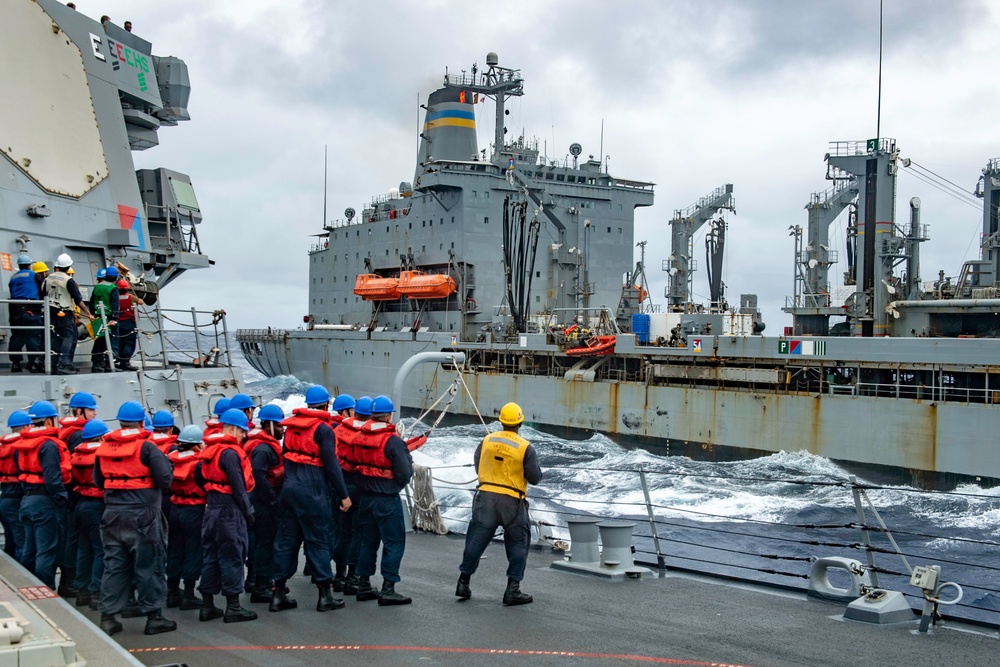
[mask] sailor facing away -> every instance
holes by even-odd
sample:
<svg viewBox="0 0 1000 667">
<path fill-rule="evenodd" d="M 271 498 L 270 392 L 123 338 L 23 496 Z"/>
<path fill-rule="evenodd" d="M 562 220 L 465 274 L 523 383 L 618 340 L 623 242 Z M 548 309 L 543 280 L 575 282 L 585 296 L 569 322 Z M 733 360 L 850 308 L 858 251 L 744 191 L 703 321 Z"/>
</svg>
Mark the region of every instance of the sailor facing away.
<svg viewBox="0 0 1000 667">
<path fill-rule="evenodd" d="M 19 475 L 17 467 L 17 451 L 13 446 L 21 437 L 21 433 L 32 425 L 27 411 L 19 410 L 11 412 L 6 423 L 11 432 L 0 438 L 0 523 L 2 523 L 4 538 L 4 551 L 20 563 L 24 539 L 24 528 L 19 516 L 20 506 L 23 496 L 23 490 L 19 481 Z"/>
<path fill-rule="evenodd" d="M 471 598 L 470 579 L 477 569 L 482 555 L 492 539 L 498 526 L 504 526 L 504 540 L 508 561 L 508 585 L 503 597 L 504 606 L 524 605 L 533 601 L 532 596 L 521 592 L 519 586 L 524 574 L 530 540 L 530 528 L 526 495 L 527 485 L 539 483 L 542 477 L 534 448 L 517 433 L 524 419 L 522 409 L 516 403 L 508 403 L 501 410 L 499 419 L 503 427 L 502 431 L 488 434 L 480 444 L 473 456 L 480 484 L 473 502 L 472 519 L 469 527 L 455 596 L 465 599 Z"/>
<path fill-rule="evenodd" d="M 82 294 L 76 282 L 70 276 L 68 272 L 74 262 L 68 254 L 62 253 L 55 261 L 55 270 L 45 278 L 41 288 L 41 295 L 47 298 L 52 326 L 52 346 L 56 361 L 54 373 L 58 375 L 73 374 L 77 372 L 73 362 L 77 340 L 77 326 L 75 320 L 74 305 L 80 308 L 81 314 L 89 320 L 94 319 L 83 299 Z"/>
<path fill-rule="evenodd" d="M 335 399 L 333 409 L 342 419 L 334 429 L 337 457 L 342 469 L 344 480 L 352 501 L 352 507 L 345 512 L 338 512 L 335 516 L 335 535 L 333 555 L 336 566 L 334 585 L 334 591 L 352 595 L 356 594 L 359 581 L 356 569 L 361 540 L 357 509 L 360 499 L 357 484 L 357 477 L 349 455 L 354 439 L 360 432 L 361 427 L 370 418 L 372 398 L 363 396 L 356 400 L 348 394 L 342 394 Z"/>
<path fill-rule="evenodd" d="M 41 373 L 44 369 L 41 352 L 43 348 L 42 335 L 43 315 L 39 289 L 32 266 L 33 262 L 29 256 L 23 253 L 17 258 L 18 270 L 11 276 L 9 283 L 10 299 L 15 300 L 30 300 L 38 303 L 32 304 L 9 304 L 9 324 L 14 327 L 39 327 L 35 329 L 12 329 L 9 345 L 11 372 L 22 372 L 22 358 L 19 353 L 23 348 L 27 353 L 27 369 L 32 372 Z"/>
<path fill-rule="evenodd" d="M 167 608 L 178 607 L 182 610 L 202 609 L 202 600 L 195 591 L 203 565 L 203 552 L 201 540 L 202 525 L 206 506 L 206 492 L 195 482 L 195 469 L 201 460 L 200 453 L 204 449 L 202 430 L 196 425 L 191 424 L 182 429 L 176 439 L 176 448 L 167 455 L 174 468 L 174 478 L 170 490 L 169 526 L 166 571 L 167 581 Z M 183 595 L 180 590 L 182 578 L 184 583 Z"/>
<path fill-rule="evenodd" d="M 104 511 L 104 492 L 95 485 L 93 472 L 96 461 L 96 453 L 101 445 L 101 438 L 109 432 L 107 425 L 99 419 L 89 419 L 80 433 L 81 440 L 73 449 L 70 456 L 76 498 L 70 513 L 70 534 L 74 535 L 74 548 L 67 547 L 67 558 L 75 558 L 74 565 L 76 576 L 71 585 L 76 592 L 76 606 L 87 607 L 100 598 L 100 587 L 104 569 L 104 552 L 100 529 Z"/>
<path fill-rule="evenodd" d="M 280 423 L 286 418 L 280 407 L 273 404 L 262 406 L 257 417 L 261 427 L 250 431 L 244 446 L 251 463 L 255 485 L 250 495 L 254 510 L 255 520 L 253 530 L 255 541 L 252 557 L 252 570 L 255 574 L 250 602 L 271 602 L 271 581 L 275 578 L 273 552 L 278 523 L 278 503 L 284 479 L 284 469 L 281 442 L 284 430 Z"/>
</svg>

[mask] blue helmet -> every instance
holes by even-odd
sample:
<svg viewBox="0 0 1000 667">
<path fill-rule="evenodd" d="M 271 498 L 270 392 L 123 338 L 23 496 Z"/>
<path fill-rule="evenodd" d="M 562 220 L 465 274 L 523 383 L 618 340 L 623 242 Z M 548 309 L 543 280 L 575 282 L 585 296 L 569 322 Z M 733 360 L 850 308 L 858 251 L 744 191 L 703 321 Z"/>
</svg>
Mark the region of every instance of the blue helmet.
<svg viewBox="0 0 1000 667">
<path fill-rule="evenodd" d="M 141 404 L 135 401 L 127 401 L 120 406 L 116 418 L 119 422 L 142 423 L 146 420 L 146 415 L 145 410 Z"/>
<path fill-rule="evenodd" d="M 100 269 L 96 272 L 96 276 L 95 276 L 97 280 L 101 280 L 105 278 L 106 274 L 106 269 Z"/>
<path fill-rule="evenodd" d="M 106 268 L 105 273 L 105 277 L 109 279 L 113 279 L 117 280 L 119 274 L 118 270 L 115 266 L 111 266 Z"/>
<path fill-rule="evenodd" d="M 339 412 L 348 409 L 353 409 L 356 403 L 355 399 L 351 396 L 347 394 L 339 394 L 334 400 L 332 408 L 333 412 Z"/>
<path fill-rule="evenodd" d="M 231 399 L 227 397 L 223 397 L 217 401 L 214 407 L 213 412 L 215 416 L 220 417 L 224 412 L 230 408 L 230 401 Z"/>
<path fill-rule="evenodd" d="M 319 385 L 314 385 L 308 389 L 305 395 L 305 401 L 307 405 L 316 405 L 325 404 L 330 401 L 330 395 L 326 388 Z"/>
<path fill-rule="evenodd" d="M 357 399 L 354 409 L 355 414 L 367 417 L 370 417 L 372 413 L 372 405 L 373 399 L 367 396 L 363 396 Z"/>
<path fill-rule="evenodd" d="M 97 402 L 92 394 L 85 392 L 77 392 L 70 398 L 69 407 L 74 409 L 79 408 L 97 410 L 98 408 Z"/>
<path fill-rule="evenodd" d="M 257 415 L 258 421 L 262 422 L 266 421 L 279 422 L 285 418 L 283 411 L 279 406 L 273 404 L 269 404 L 261 407 Z"/>
<path fill-rule="evenodd" d="M 23 253 L 18 256 L 17 261 L 18 266 L 30 265 L 34 263 L 31 258 L 25 253 Z"/>
<path fill-rule="evenodd" d="M 29 408 L 28 413 L 31 420 L 39 420 L 58 416 L 58 412 L 53 404 L 47 401 L 37 401 Z"/>
<path fill-rule="evenodd" d="M 175 422 L 172 413 L 166 410 L 160 410 L 155 413 L 152 419 L 152 424 L 153 428 L 165 428 L 174 426 Z"/>
<path fill-rule="evenodd" d="M 193 444 L 201 443 L 203 438 L 203 430 L 196 425 L 192 424 L 184 427 L 178 435 L 177 442 Z"/>
<path fill-rule="evenodd" d="M 82 431 L 82 440 L 94 440 L 108 433 L 109 429 L 105 422 L 99 419 L 92 419 L 86 423 Z"/>
<path fill-rule="evenodd" d="M 379 395 L 372 400 L 371 411 L 374 414 L 389 414 L 394 412 L 394 406 L 391 399 L 387 396 L 383 395 Z"/>
<path fill-rule="evenodd" d="M 229 425 L 238 427 L 245 431 L 248 430 L 249 423 L 245 413 L 237 409 L 230 409 L 225 411 L 220 418 L 221 423 L 225 425 Z"/>
<path fill-rule="evenodd" d="M 7 420 L 7 426 L 10 428 L 15 428 L 30 425 L 31 423 L 31 418 L 28 412 L 23 410 L 17 410 L 10 414 Z"/>
<path fill-rule="evenodd" d="M 237 393 L 230 400 L 229 408 L 239 410 L 251 409 L 254 407 L 254 403 L 250 396 L 241 393 Z"/>
</svg>

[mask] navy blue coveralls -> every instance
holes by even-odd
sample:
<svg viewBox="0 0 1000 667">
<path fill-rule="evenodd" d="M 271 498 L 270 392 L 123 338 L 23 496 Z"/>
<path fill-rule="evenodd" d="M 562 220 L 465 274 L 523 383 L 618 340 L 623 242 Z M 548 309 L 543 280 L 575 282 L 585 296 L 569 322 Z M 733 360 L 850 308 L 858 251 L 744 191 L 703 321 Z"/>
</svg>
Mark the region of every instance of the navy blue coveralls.
<svg viewBox="0 0 1000 667">
<path fill-rule="evenodd" d="M 363 578 L 374 575 L 379 541 L 383 544 L 380 572 L 384 580 L 396 583 L 400 581 L 399 570 L 405 547 L 405 521 L 400 494 L 412 476 L 412 459 L 405 442 L 394 434 L 389 437 L 384 446 L 384 455 L 392 464 L 393 479 L 373 477 L 358 473 L 356 476 L 360 494 L 359 520 L 361 539 L 357 570 L 358 575 Z"/>
<path fill-rule="evenodd" d="M 9 304 L 10 325 L 17 327 L 24 326 L 41 327 L 43 323 L 42 303 L 35 274 L 30 268 L 22 268 L 13 274 L 9 282 L 10 296 L 11 300 L 31 300 L 38 301 L 37 305 L 31 304 Z M 40 352 L 43 348 L 42 328 L 25 330 L 21 329 L 12 330 L 9 344 L 10 362 L 20 364 L 22 356 L 14 353 L 25 349 L 29 368 L 40 369 L 43 365 Z"/>
<path fill-rule="evenodd" d="M 295 573 L 298 563 L 298 551 L 304 540 L 306 557 L 312 568 L 312 579 L 318 586 L 332 583 L 330 532 L 332 517 L 332 497 L 343 499 L 349 496 L 335 452 L 335 435 L 328 424 L 320 424 L 314 433 L 314 441 L 318 447 L 322 467 L 298 463 L 285 459 L 285 480 L 279 499 L 279 524 L 274 549 L 275 584 L 280 587 Z"/>
<path fill-rule="evenodd" d="M 267 472 L 282 463 L 272 447 L 265 442 L 260 442 L 251 452 L 250 457 L 255 483 L 255 487 L 251 495 L 255 518 L 254 531 L 256 538 L 253 560 L 255 577 L 259 581 L 269 581 L 275 578 L 276 574 L 274 566 L 274 546 L 278 528 L 279 512 L 278 507 L 281 487 L 272 487 L 268 479 Z"/>
<path fill-rule="evenodd" d="M 472 520 L 469 524 L 460 572 L 471 575 L 476 572 L 482 555 L 492 540 L 497 528 L 502 525 L 504 529 L 504 540 L 508 564 L 507 577 L 518 582 L 523 580 L 530 543 L 530 528 L 527 500 L 515 498 L 507 494 L 479 491 L 473 501 Z M 528 444 L 523 461 L 525 479 L 530 485 L 541 482 L 542 475 L 534 448 Z M 474 454 L 475 469 L 478 473 L 482 448 L 481 442 Z"/>
<path fill-rule="evenodd" d="M 24 528 L 24 540 L 21 563 L 50 588 L 55 589 L 55 574 L 65 524 L 68 493 L 62 481 L 58 446 L 51 440 L 47 440 L 39 446 L 38 457 L 45 484 L 22 483 L 24 496 L 20 506 L 19 516 Z"/>
<path fill-rule="evenodd" d="M 75 352 L 78 339 L 78 332 L 72 310 L 62 311 L 55 307 L 50 307 L 50 320 L 52 327 L 51 346 L 57 364 L 66 367 L 73 367 Z M 70 278 L 66 286 L 75 305 L 79 307 L 84 303 L 83 298 L 78 285 L 74 279 Z"/>
<path fill-rule="evenodd" d="M 239 454 L 226 448 L 219 456 L 219 467 L 228 478 L 232 494 L 208 490 L 206 507 L 202 525 L 202 539 L 203 561 L 199 591 L 206 596 L 221 594 L 225 596 L 235 595 L 244 592 L 245 578 L 244 564 L 247 551 L 248 537 L 246 517 L 252 516 L 254 512 L 246 489 Z M 201 473 L 204 462 L 196 468 L 195 479 L 199 485 L 204 486 L 205 481 Z"/>
<path fill-rule="evenodd" d="M 154 489 L 105 489 L 105 510 L 101 525 L 105 569 L 101 584 L 99 609 L 102 613 L 115 614 L 122 612 L 130 600 L 133 583 L 138 594 L 139 612 L 146 614 L 160 609 L 165 605 L 166 591 L 165 568 L 166 536 L 166 522 L 161 510 L 161 494 L 168 492 L 173 478 L 173 466 L 152 442 L 146 441 L 141 444 L 140 462 L 149 469 Z M 94 469 L 94 481 L 98 487 L 104 489 L 105 480 L 99 460 Z"/>
<path fill-rule="evenodd" d="M 24 528 L 20 518 L 20 507 L 23 497 L 22 485 L 18 482 L 5 482 L 0 484 L 0 521 L 3 527 L 5 539 L 4 552 L 21 563 L 21 554 L 24 542 Z"/>
</svg>

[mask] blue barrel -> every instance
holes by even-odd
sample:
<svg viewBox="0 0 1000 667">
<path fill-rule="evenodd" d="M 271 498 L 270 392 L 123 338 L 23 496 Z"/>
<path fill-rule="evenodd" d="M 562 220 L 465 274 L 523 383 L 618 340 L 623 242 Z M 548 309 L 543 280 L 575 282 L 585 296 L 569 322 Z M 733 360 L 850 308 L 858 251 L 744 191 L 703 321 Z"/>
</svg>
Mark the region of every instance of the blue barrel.
<svg viewBox="0 0 1000 667">
<path fill-rule="evenodd" d="M 632 314 L 632 331 L 637 337 L 638 343 L 643 344 L 649 344 L 650 318 L 649 314 Z"/>
</svg>

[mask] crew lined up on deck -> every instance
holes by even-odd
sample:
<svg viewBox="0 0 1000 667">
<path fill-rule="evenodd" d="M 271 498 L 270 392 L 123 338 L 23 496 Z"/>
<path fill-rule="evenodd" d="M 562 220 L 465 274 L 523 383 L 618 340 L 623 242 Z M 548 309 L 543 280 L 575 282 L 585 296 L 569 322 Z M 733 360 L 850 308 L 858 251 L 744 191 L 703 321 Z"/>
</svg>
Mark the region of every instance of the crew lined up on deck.
<svg viewBox="0 0 1000 667">
<path fill-rule="evenodd" d="M 115 265 L 97 271 L 89 302 L 84 300 L 83 293 L 74 277 L 73 258 L 67 253 L 60 254 L 53 263 L 52 273 L 45 262 L 35 261 L 24 252 L 17 257 L 18 269 L 8 281 L 9 299 L 20 302 L 8 304 L 11 337 L 9 344 L 11 372 L 44 373 L 44 309 L 48 308 L 52 356 L 51 369 L 55 375 L 70 375 L 79 372 L 73 362 L 80 335 L 92 339 L 91 368 L 94 373 L 109 372 L 112 357 L 117 368 L 126 371 L 137 370 L 131 363 L 137 340 L 135 306 L 145 304 L 131 289 L 131 285 Z"/>
<path fill-rule="evenodd" d="M 80 391 L 68 401 L 72 414 L 61 419 L 54 404 L 41 400 L 7 418 L 10 433 L 0 438 L 0 515 L 5 537 L 4 550 L 53 589 L 60 571 L 58 594 L 101 613 L 100 627 L 111 636 L 123 630 L 122 618 L 146 616 L 145 634 L 174 631 L 178 623 L 162 616 L 163 607 L 199 611 L 199 621 L 245 622 L 259 618 L 256 612 L 241 605 L 240 593 L 251 592 L 250 603 L 267 603 L 270 613 L 297 608 L 285 584 L 296 573 L 302 546 L 318 591 L 317 612 L 344 608 L 340 593 L 384 606 L 411 604 L 412 599 L 396 590 L 405 548 L 405 520 L 400 494 L 414 473 L 411 452 L 427 438 L 403 440 L 390 420 L 396 408 L 388 397 L 332 396 L 320 385 L 306 391 L 306 405 L 287 418 L 278 405 L 263 405 L 259 410 L 245 393 L 217 400 L 204 430 L 193 424 L 178 430 L 171 412 L 161 409 L 150 420 L 143 405 L 131 400 L 118 407 L 116 431 L 99 419 L 96 397 Z M 470 579 L 497 526 L 504 525 L 509 564 L 504 606 L 526 604 L 533 599 L 519 590 L 528 544 L 526 486 L 542 478 L 532 447 L 516 433 L 524 418 L 519 407 L 509 403 L 501 413 L 502 432 L 486 436 L 474 455 L 481 488 L 476 497 L 456 596 L 471 597 Z M 381 589 L 372 585 L 381 546 Z M 216 594 L 227 598 L 224 608 L 215 605 Z"/>
</svg>

